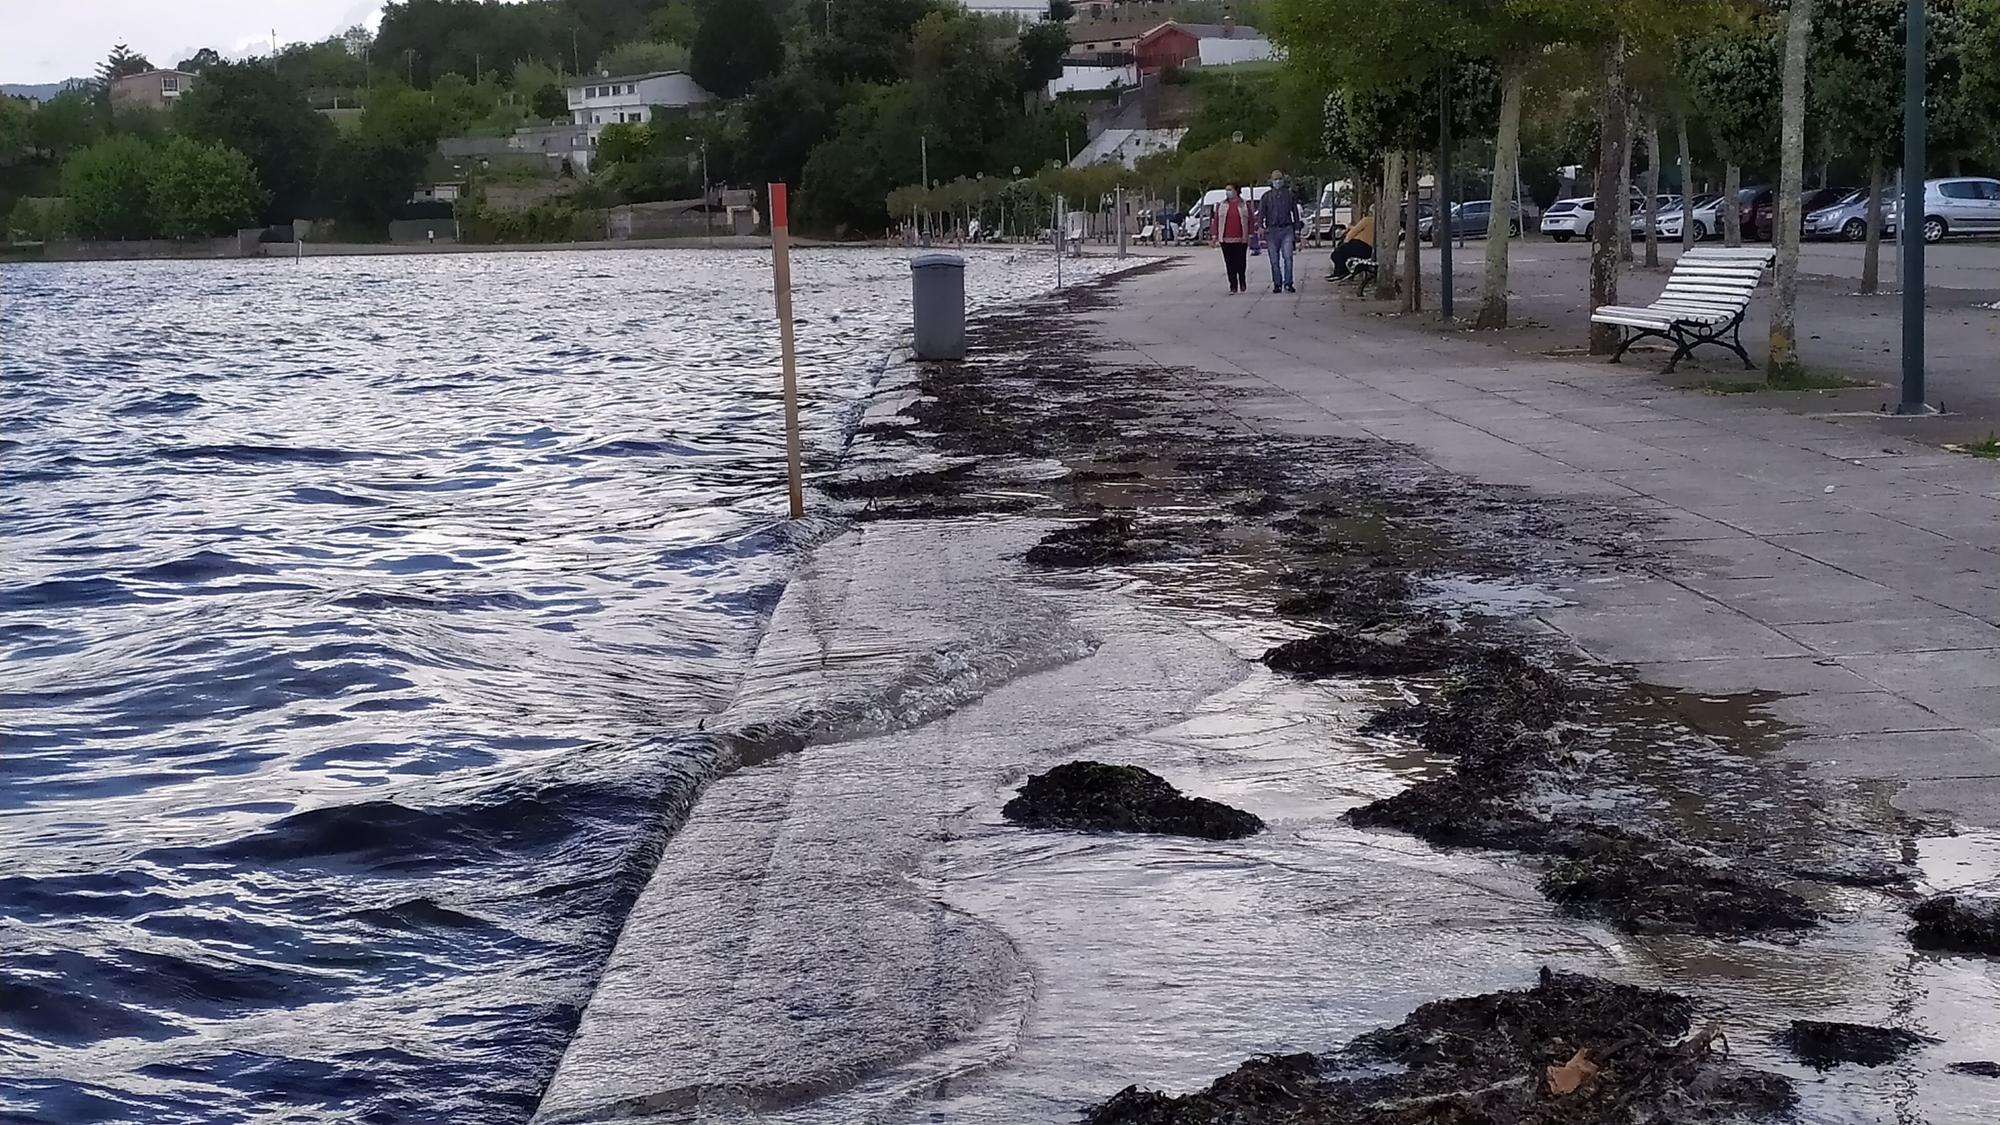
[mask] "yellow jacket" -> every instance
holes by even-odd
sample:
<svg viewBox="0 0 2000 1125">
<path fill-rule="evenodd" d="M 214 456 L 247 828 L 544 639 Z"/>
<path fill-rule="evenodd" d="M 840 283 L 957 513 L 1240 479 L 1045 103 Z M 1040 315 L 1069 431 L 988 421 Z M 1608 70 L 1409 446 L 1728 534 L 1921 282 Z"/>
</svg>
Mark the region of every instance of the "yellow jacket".
<svg viewBox="0 0 2000 1125">
<path fill-rule="evenodd" d="M 1344 239 L 1363 242 L 1373 247 L 1375 235 L 1375 221 L 1372 212 L 1365 214 L 1345 230 Z"/>
</svg>

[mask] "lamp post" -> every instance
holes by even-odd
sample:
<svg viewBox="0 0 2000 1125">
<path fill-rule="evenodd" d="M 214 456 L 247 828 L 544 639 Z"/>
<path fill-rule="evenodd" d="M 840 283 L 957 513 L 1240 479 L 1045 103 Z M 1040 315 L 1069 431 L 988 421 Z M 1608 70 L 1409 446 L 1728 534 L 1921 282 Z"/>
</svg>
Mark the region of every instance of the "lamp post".
<svg viewBox="0 0 2000 1125">
<path fill-rule="evenodd" d="M 705 137 L 699 139 L 693 136 L 685 136 L 686 141 L 699 143 L 702 166 L 703 186 L 702 209 L 704 221 L 704 236 L 705 244 L 712 243 L 712 216 L 710 212 L 710 197 L 711 193 Z"/>
<path fill-rule="evenodd" d="M 1902 174 L 1903 185 L 1900 224 L 1903 347 L 1901 399 L 1896 412 L 1905 416 L 1936 413 L 1925 401 L 1925 259 L 1924 226 L 1925 177 L 1927 167 L 1925 97 L 1926 29 L 1926 0 L 1907 0 L 1904 118 L 1905 145 Z"/>
</svg>

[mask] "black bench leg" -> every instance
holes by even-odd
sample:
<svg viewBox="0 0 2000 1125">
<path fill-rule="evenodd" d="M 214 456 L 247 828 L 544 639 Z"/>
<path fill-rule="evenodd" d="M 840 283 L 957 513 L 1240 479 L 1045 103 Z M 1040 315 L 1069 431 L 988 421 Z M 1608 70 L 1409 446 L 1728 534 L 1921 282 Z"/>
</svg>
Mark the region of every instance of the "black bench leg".
<svg viewBox="0 0 2000 1125">
<path fill-rule="evenodd" d="M 1638 329 L 1626 328 L 1628 334 L 1621 341 L 1609 362 L 1618 363 L 1627 350 L 1641 339 L 1655 336 L 1665 339 L 1672 339 L 1662 333 L 1647 329 Z"/>
<path fill-rule="evenodd" d="M 1716 342 L 1732 349 L 1742 360 L 1746 370 L 1754 370 L 1754 366 L 1740 340 L 1740 326 L 1743 318 L 1739 315 L 1731 325 L 1731 332 L 1734 342 L 1725 342 L 1717 338 Z"/>
<path fill-rule="evenodd" d="M 1703 341 L 1697 338 L 1676 333 L 1672 338 L 1675 345 L 1675 351 L 1664 370 L 1663 374 L 1670 374 L 1674 372 L 1680 359 L 1691 355 L 1692 349 Z"/>
</svg>

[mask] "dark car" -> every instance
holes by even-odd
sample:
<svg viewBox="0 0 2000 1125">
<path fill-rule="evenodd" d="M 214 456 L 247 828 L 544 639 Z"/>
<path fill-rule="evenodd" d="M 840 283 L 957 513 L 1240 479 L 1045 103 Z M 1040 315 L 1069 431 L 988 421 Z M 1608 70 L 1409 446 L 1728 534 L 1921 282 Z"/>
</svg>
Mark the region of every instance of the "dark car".
<svg viewBox="0 0 2000 1125">
<path fill-rule="evenodd" d="M 1769 241 L 1773 236 L 1776 220 L 1775 208 L 1776 192 L 1773 186 L 1754 186 L 1741 189 L 1738 198 L 1742 236 L 1745 240 L 1758 241 Z"/>
<path fill-rule="evenodd" d="M 1827 207 L 1831 207 L 1855 194 L 1856 188 L 1821 188 L 1806 191 L 1801 195 L 1800 221 L 1802 234 L 1804 233 L 1806 216 Z"/>
<path fill-rule="evenodd" d="M 1451 205 L 1451 237 L 1486 237 L 1492 210 L 1491 200 L 1456 203 Z M 1435 224 L 1434 216 L 1426 216 L 1419 224 L 1419 237 L 1426 242 L 1433 240 Z M 1519 203 L 1511 204 L 1510 236 L 1518 236 L 1521 231 L 1521 212 Z"/>
</svg>

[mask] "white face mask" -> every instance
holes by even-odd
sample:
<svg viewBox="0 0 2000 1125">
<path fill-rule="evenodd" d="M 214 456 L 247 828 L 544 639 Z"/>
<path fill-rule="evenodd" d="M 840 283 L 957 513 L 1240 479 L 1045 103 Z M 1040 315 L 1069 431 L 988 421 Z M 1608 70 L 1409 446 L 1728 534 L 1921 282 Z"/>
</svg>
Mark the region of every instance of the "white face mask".
<svg viewBox="0 0 2000 1125">
<path fill-rule="evenodd" d="M 1282 178 L 1274 177 L 1270 182 L 1272 188 L 1278 188 L 1282 186 Z"/>
</svg>

